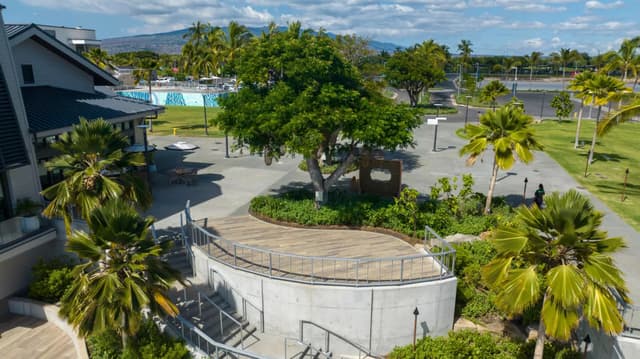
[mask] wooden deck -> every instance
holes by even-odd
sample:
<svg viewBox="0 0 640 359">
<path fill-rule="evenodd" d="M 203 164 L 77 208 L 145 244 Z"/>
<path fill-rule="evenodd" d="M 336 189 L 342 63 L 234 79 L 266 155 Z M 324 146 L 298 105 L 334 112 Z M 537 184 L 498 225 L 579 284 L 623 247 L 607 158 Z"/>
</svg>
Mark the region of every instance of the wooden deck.
<svg viewBox="0 0 640 359">
<path fill-rule="evenodd" d="M 28 358 L 51 359 L 72 359 L 77 357 L 74 345 L 69 337 L 61 330 L 51 323 L 31 317 L 14 315 L 0 323 L 0 356 L 4 358 Z"/>
<path fill-rule="evenodd" d="M 205 241 L 200 238 L 201 248 L 220 261 L 258 273 L 295 280 L 317 282 L 359 283 L 412 281 L 439 276 L 441 272 L 440 265 L 430 257 L 401 239 L 385 234 L 354 230 L 310 229 L 286 227 L 263 222 L 251 216 L 239 216 L 220 219 L 199 220 L 198 224 L 224 240 L 215 240 L 212 244 L 204 245 Z M 251 249 L 257 248 L 263 251 Z"/>
</svg>

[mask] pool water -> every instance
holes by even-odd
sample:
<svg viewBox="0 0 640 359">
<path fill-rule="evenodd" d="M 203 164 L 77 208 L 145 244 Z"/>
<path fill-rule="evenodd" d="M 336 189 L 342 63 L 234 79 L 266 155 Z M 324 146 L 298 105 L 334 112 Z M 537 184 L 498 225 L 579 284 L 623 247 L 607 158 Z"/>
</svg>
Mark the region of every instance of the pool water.
<svg viewBox="0 0 640 359">
<path fill-rule="evenodd" d="M 156 105 L 181 106 L 196 106 L 219 107 L 217 100 L 219 96 L 225 96 L 225 94 L 211 93 L 183 92 L 152 91 L 152 103 Z M 144 101 L 149 101 L 149 93 L 146 91 L 118 91 L 117 94 L 121 96 L 132 98 Z"/>
</svg>

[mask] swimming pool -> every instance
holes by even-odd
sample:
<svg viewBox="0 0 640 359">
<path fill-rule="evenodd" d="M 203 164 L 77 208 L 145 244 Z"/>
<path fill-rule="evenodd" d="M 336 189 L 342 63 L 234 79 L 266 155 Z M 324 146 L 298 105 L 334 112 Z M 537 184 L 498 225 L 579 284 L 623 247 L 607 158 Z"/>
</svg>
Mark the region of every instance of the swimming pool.
<svg viewBox="0 0 640 359">
<path fill-rule="evenodd" d="M 219 107 L 217 100 L 219 96 L 225 96 L 225 93 L 209 93 L 187 92 L 152 91 L 152 103 L 156 105 L 181 106 L 202 106 L 206 104 L 207 107 Z M 118 95 L 145 101 L 149 101 L 149 93 L 146 91 L 117 91 Z"/>
</svg>

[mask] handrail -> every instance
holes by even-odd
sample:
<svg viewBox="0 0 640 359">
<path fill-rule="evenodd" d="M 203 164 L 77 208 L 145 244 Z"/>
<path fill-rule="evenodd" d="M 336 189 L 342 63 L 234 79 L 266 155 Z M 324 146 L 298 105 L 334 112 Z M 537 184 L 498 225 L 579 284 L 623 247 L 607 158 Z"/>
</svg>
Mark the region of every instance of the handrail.
<svg viewBox="0 0 640 359">
<path fill-rule="evenodd" d="M 223 324 L 222 315 L 226 316 L 228 318 L 236 324 L 240 328 L 241 332 L 241 346 L 244 350 L 244 342 L 245 336 L 247 332 L 243 324 L 228 313 L 219 306 L 205 294 L 201 294 L 198 290 L 199 302 L 201 296 L 218 310 L 220 317 L 220 331 L 221 335 L 224 335 L 224 328 Z"/>
<path fill-rule="evenodd" d="M 328 256 L 313 256 L 292 254 L 269 249 L 258 248 L 228 240 L 209 232 L 191 219 L 188 206 L 185 210 L 187 220 L 186 225 L 190 230 L 188 236 L 191 243 L 207 253 L 210 258 L 233 268 L 256 274 L 289 281 L 304 283 L 320 283 L 326 285 L 351 286 L 374 286 L 406 284 L 445 279 L 454 276 L 456 250 L 429 227 L 425 226 L 425 253 L 394 257 L 364 258 L 348 258 Z M 437 244 L 438 252 L 428 251 L 427 240 L 433 246 Z M 212 254 L 212 247 L 221 253 L 220 258 Z"/>
<path fill-rule="evenodd" d="M 369 350 L 358 344 L 353 342 L 341 335 L 336 333 L 329 329 L 311 321 L 305 320 L 300 320 L 300 341 L 304 342 L 304 325 L 306 324 L 314 326 L 322 330 L 327 333 L 326 342 L 326 346 L 325 350 L 330 352 L 330 336 L 332 335 L 341 340 L 347 344 L 358 350 L 358 355 L 360 359 L 363 352 L 367 357 L 378 358 L 382 358 L 369 352 Z"/>
<path fill-rule="evenodd" d="M 224 278 L 221 273 L 215 270 L 215 268 L 209 268 L 210 272 L 217 273 L 221 277 L 223 282 L 224 282 L 224 286 L 223 290 L 229 290 L 236 293 L 240 297 L 242 301 L 242 312 L 244 321 L 249 319 L 246 313 L 246 305 L 247 303 L 256 310 L 257 310 L 260 315 L 260 331 L 264 334 L 264 311 L 259 307 L 246 298 L 232 286 L 226 285 L 227 281 Z M 215 288 L 215 283 L 211 283 L 210 279 L 208 277 L 208 286 L 217 291 Z"/>
<path fill-rule="evenodd" d="M 290 359 L 294 357 L 289 358 L 288 351 L 288 342 L 292 341 L 296 344 L 303 347 L 305 349 L 300 353 L 305 353 L 306 350 L 308 353 L 299 357 L 301 359 L 302 359 L 307 355 L 314 357 L 314 351 L 316 355 L 320 355 L 325 358 L 328 359 L 332 358 L 332 353 L 323 351 L 320 349 L 313 347 L 311 343 L 301 341 L 299 338 L 285 337 L 284 340 L 284 359 Z"/>
<path fill-rule="evenodd" d="M 171 320 L 167 320 L 166 323 L 172 326 L 176 331 L 184 340 L 196 346 L 199 351 L 204 351 L 207 356 L 215 353 L 215 358 L 220 358 L 222 354 L 234 354 L 240 357 L 245 357 L 251 359 L 268 359 L 266 357 L 217 342 L 211 338 L 205 333 L 187 320 L 178 315 L 172 319 L 176 319 L 181 325 L 179 329 Z M 197 343 L 193 341 L 193 337 L 191 334 L 188 338 L 185 334 L 185 326 L 189 331 L 191 333 L 195 333 L 197 336 Z M 201 340 L 204 340 L 206 345 L 206 351 L 203 350 Z M 215 351 L 210 350 L 215 348 Z"/>
</svg>

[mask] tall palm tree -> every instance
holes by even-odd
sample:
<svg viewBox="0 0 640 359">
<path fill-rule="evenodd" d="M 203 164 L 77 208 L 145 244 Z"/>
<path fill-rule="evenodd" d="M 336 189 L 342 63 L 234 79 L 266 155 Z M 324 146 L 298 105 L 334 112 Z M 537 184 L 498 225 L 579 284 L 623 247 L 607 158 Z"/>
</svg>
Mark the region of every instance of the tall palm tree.
<svg viewBox="0 0 640 359">
<path fill-rule="evenodd" d="M 111 63 L 112 59 L 106 51 L 99 48 L 93 48 L 88 51 L 83 53 L 83 56 L 100 68 L 104 70 L 113 68 L 113 65 Z"/>
<path fill-rule="evenodd" d="M 577 75 L 569 84 L 569 89 L 574 92 L 575 96 L 580 100 L 580 106 L 577 124 L 575 139 L 574 144 L 574 148 L 578 148 L 579 143 L 579 139 L 581 127 L 581 123 L 583 115 L 584 106 L 587 101 L 591 100 L 591 97 L 586 89 L 586 84 L 593 79 L 595 74 L 590 71 L 586 71 Z"/>
<path fill-rule="evenodd" d="M 577 50 L 573 49 L 565 48 L 561 48 L 559 53 L 551 53 L 552 61 L 562 66 L 562 90 L 566 89 L 565 88 L 565 82 L 566 66 L 573 61 L 578 61 L 581 56 Z"/>
<path fill-rule="evenodd" d="M 127 137 L 113 129 L 111 124 L 101 119 L 90 121 L 81 119 L 79 124 L 75 125 L 72 131 L 61 136 L 59 141 L 50 146 L 61 153 L 45 165 L 50 170 L 61 170 L 64 176 L 64 180 L 43 190 L 42 195 L 51 201 L 42 213 L 49 217 L 63 217 L 67 234 L 71 234 L 71 226 L 74 210 L 84 219 L 88 218 L 91 211 L 109 199 L 120 198 L 143 209 L 147 209 L 151 203 L 152 198 L 147 184 L 144 180 L 127 170 L 132 167 L 146 165 L 142 153 L 127 153 L 122 150 L 129 145 Z"/>
<path fill-rule="evenodd" d="M 471 55 L 473 51 L 472 47 L 473 43 L 469 40 L 465 40 L 463 39 L 457 46 L 460 56 L 460 62 L 462 65 L 464 73 L 465 72 L 471 60 Z"/>
<path fill-rule="evenodd" d="M 636 52 L 636 48 L 640 45 L 640 41 L 637 39 L 626 39 L 622 41 L 618 52 L 612 52 L 610 57 L 608 59 L 608 63 L 605 67 L 608 72 L 615 69 L 620 70 L 622 81 L 626 81 L 630 70 L 633 72 L 635 68 L 634 64 L 638 62 Z"/>
<path fill-rule="evenodd" d="M 481 116 L 479 125 L 470 124 L 456 132 L 459 136 L 470 141 L 460 149 L 460 156 L 468 155 L 467 164 L 472 166 L 490 145 L 493 151 L 493 159 L 492 172 L 484 210 L 485 215 L 490 212 L 491 204 L 499 169 L 505 170 L 510 169 L 517 159 L 527 164 L 533 160 L 533 150 L 542 150 L 542 145 L 535 139 L 534 132 L 530 125 L 534 121 L 530 116 L 526 115 L 520 107 L 507 105 L 495 111 L 486 112 Z"/>
<path fill-rule="evenodd" d="M 135 336 L 143 318 L 142 309 L 148 309 L 154 314 L 178 315 L 178 309 L 166 295 L 174 281 L 182 281 L 180 273 L 160 258 L 167 253 L 173 243 L 167 240 L 156 244 L 149 234 L 149 228 L 154 221 L 152 217 L 143 218 L 125 202 L 115 198 L 92 211 L 87 220 L 89 232 L 75 231 L 68 240 L 67 249 L 82 259 L 83 263 L 76 266 L 73 271 L 76 279 L 61 300 L 60 314 L 76 328 L 82 337 L 107 329 L 113 329 L 122 336 L 124 346 L 128 337 Z"/>
<path fill-rule="evenodd" d="M 586 96 L 590 96 L 592 105 L 597 105 L 598 109 L 596 119 L 596 125 L 594 128 L 591 145 L 589 151 L 584 175 L 586 178 L 589 167 L 592 162 L 597 138 L 598 129 L 602 106 L 614 100 L 620 99 L 625 93 L 630 92 L 630 89 L 625 87 L 623 82 L 620 80 L 604 74 L 596 74 L 592 79 L 586 82 L 585 87 L 585 92 Z"/>
<path fill-rule="evenodd" d="M 620 333 L 623 328 L 623 319 L 618 311 L 614 290 L 627 302 L 627 288 L 620 272 L 609 255 L 624 246 L 621 238 L 611 238 L 600 228 L 604 214 L 594 209 L 588 198 L 574 190 L 562 194 L 554 193 L 546 197 L 546 208 L 520 206 L 516 211 L 515 222 L 508 224 L 503 224 L 493 231 L 490 240 L 496 250 L 496 257 L 481 270 L 483 280 L 497 291 L 496 306 L 510 314 L 520 314 L 526 309 L 542 303 L 541 316 L 534 358 L 542 358 L 544 344 L 546 335 L 566 342 L 583 319 L 592 327 L 608 334 Z"/>
<path fill-rule="evenodd" d="M 532 80 L 533 74 L 534 69 L 536 65 L 540 60 L 543 54 L 542 52 L 534 51 L 529 55 L 525 55 L 524 58 L 526 62 L 529 66 L 530 72 L 530 81 Z"/>
<path fill-rule="evenodd" d="M 240 24 L 232 20 L 229 24 L 226 32 L 221 29 L 212 33 L 209 42 L 210 46 L 215 49 L 220 54 L 220 58 L 222 65 L 222 70 L 227 73 L 235 75 L 234 63 L 243 47 L 247 45 L 251 40 L 253 36 L 246 26 Z"/>
<path fill-rule="evenodd" d="M 219 28 L 212 28 L 209 23 L 204 24 L 198 21 L 193 24 L 183 36 L 187 41 L 182 49 L 183 66 L 187 72 L 199 79 L 203 75 L 207 75 L 213 72 L 216 63 L 213 52 L 209 45 L 208 40 L 212 32 Z"/>
<path fill-rule="evenodd" d="M 508 94 L 510 92 L 505 85 L 501 81 L 497 80 L 493 80 L 486 85 L 481 89 L 480 96 L 481 101 L 490 103 L 494 112 L 496 107 L 497 102 L 497 98 Z"/>
</svg>

